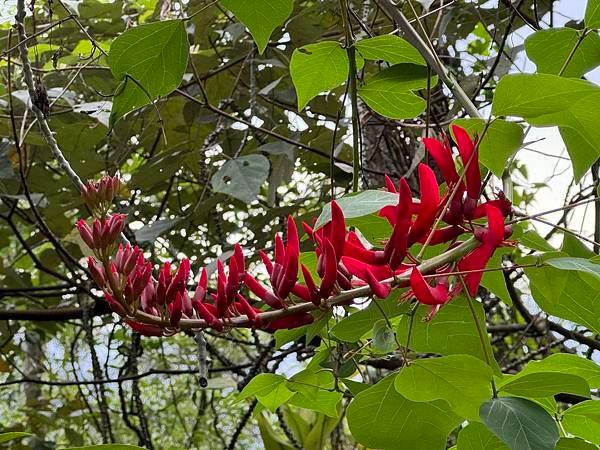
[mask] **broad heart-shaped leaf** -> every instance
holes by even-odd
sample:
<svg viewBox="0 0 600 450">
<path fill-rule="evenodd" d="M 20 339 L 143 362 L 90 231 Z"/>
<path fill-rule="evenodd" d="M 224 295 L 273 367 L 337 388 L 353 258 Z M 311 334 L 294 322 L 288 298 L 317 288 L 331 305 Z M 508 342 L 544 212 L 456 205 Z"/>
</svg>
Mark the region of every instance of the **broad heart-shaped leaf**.
<svg viewBox="0 0 600 450">
<path fill-rule="evenodd" d="M 414 450 L 444 450 L 448 433 L 463 420 L 453 413 L 445 402 L 441 401 L 428 402 L 412 402 L 401 395 L 394 389 L 394 374 L 385 378 L 373 386 L 359 393 L 351 403 L 347 410 L 347 417 L 348 425 L 353 436 L 359 443 L 371 448 L 395 450 L 404 448 Z"/>
<path fill-rule="evenodd" d="M 595 445 L 578 438 L 571 438 L 561 437 L 557 443 L 555 450 L 598 450 L 598 447 Z"/>
<path fill-rule="evenodd" d="M 587 381 L 589 387 L 593 389 L 600 388 L 600 366 L 594 362 L 585 358 L 574 354 L 560 353 L 556 353 L 538 361 L 530 361 L 527 365 L 517 376 L 520 376 L 533 373 L 544 372 L 575 375 L 582 378 Z"/>
<path fill-rule="evenodd" d="M 426 65 L 425 61 L 418 50 L 405 40 L 395 35 L 382 35 L 371 38 L 362 39 L 354 45 L 363 58 L 370 60 L 381 60 L 386 61 L 393 65 L 403 63 L 410 63 L 420 65 Z"/>
<path fill-rule="evenodd" d="M 546 398 L 561 393 L 566 393 L 578 395 L 584 397 L 590 397 L 589 386 L 585 379 L 576 375 L 565 373 L 539 372 L 523 374 L 520 373 L 511 377 L 506 377 L 498 386 L 499 392 L 530 398 Z"/>
<path fill-rule="evenodd" d="M 375 299 L 371 301 L 368 307 L 354 312 L 337 323 L 331 330 L 331 334 L 342 341 L 351 342 L 356 342 L 373 328 L 375 323 L 384 318 L 381 311 L 382 309 L 388 319 L 398 316 L 407 312 L 410 305 L 406 302 L 398 302 L 396 298 L 400 295 L 400 291 L 396 289 L 391 294 L 389 298 L 383 301 Z"/>
<path fill-rule="evenodd" d="M 297 393 L 290 399 L 289 404 L 316 411 L 331 417 L 339 417 L 337 406 L 343 395 L 342 393 L 333 390 L 335 383 L 333 374 L 329 371 L 324 371 L 314 372 L 307 370 L 303 370 L 292 377 L 287 383 L 287 388 Z"/>
<path fill-rule="evenodd" d="M 586 28 L 596 29 L 600 28 L 600 0 L 588 0 L 584 20 Z"/>
<path fill-rule="evenodd" d="M 409 346 L 413 351 L 437 353 L 443 355 L 466 354 L 474 356 L 481 360 L 486 361 L 475 323 L 469 308 L 468 300 L 462 296 L 452 300 L 442 308 L 432 320 L 427 322 L 423 320 L 430 310 L 422 304 L 417 308 L 413 322 Z M 397 329 L 397 337 L 400 343 L 404 344 L 407 340 L 408 331 L 410 327 L 410 318 L 405 316 L 400 319 Z M 483 309 L 480 303 L 473 301 L 473 305 L 480 326 L 485 331 L 485 325 Z M 489 355 L 493 354 L 486 332 L 485 337 L 485 344 Z M 494 360 L 492 369 L 499 374 L 499 370 Z"/>
<path fill-rule="evenodd" d="M 580 35 L 583 31 L 570 28 L 556 28 L 537 31 L 525 39 L 525 49 L 529 58 L 536 64 L 538 73 L 545 73 L 557 75 L 564 69 L 562 76 L 566 77 L 579 78 L 600 64 L 600 37 L 596 32 L 588 33 L 580 43 Z M 573 48 L 577 49 L 573 54 Z"/>
<path fill-rule="evenodd" d="M 469 355 L 452 355 L 438 358 L 420 359 L 413 361 L 402 369 L 395 379 L 395 387 L 398 392 L 411 401 L 424 402 L 436 400 L 446 400 L 454 412 L 464 418 L 471 420 L 479 420 L 479 409 L 482 403 L 492 397 L 491 383 L 493 378 L 492 371 L 488 365 L 479 359 Z"/>
<path fill-rule="evenodd" d="M 389 205 L 396 205 L 398 202 L 398 194 L 388 192 L 381 190 L 366 190 L 356 194 L 342 197 L 335 200 L 342 210 L 346 219 L 348 219 L 365 216 L 378 211 L 382 208 Z M 315 229 L 319 228 L 331 220 L 331 204 L 327 203 L 323 209 L 315 224 Z"/>
<path fill-rule="evenodd" d="M 270 374 L 260 374 L 254 377 L 242 391 L 237 399 L 241 400 L 254 395 L 261 404 L 273 412 L 280 406 L 292 397 L 295 394 L 286 387 L 286 380 L 282 375 Z"/>
<path fill-rule="evenodd" d="M 10 432 L 6 433 L 0 433 L 0 443 L 7 442 L 11 440 L 20 439 L 25 437 L 32 436 L 32 434 L 24 432 Z"/>
<path fill-rule="evenodd" d="M 596 126 L 600 118 L 600 112 L 597 107 L 600 102 L 600 87 L 586 81 L 561 77 L 547 74 L 511 74 L 503 77 L 498 84 L 494 97 L 492 113 L 498 115 L 522 117 L 535 126 L 558 126 L 570 156 L 576 181 L 582 177 L 594 161 L 600 157 L 600 127 Z"/>
<path fill-rule="evenodd" d="M 453 122 L 466 129 L 473 138 L 476 135 L 480 137 L 483 136 L 478 145 L 480 162 L 498 177 L 501 177 L 508 160 L 519 150 L 523 142 L 524 135 L 522 127 L 519 124 L 498 119 L 492 121 L 486 129 L 486 120 L 480 119 L 458 119 Z"/>
<path fill-rule="evenodd" d="M 290 74 L 297 93 L 298 110 L 302 110 L 308 103 L 312 99 L 320 93 L 337 87 L 347 80 L 349 69 L 349 62 L 347 52 L 336 41 L 324 41 L 316 44 L 309 44 L 294 50 L 290 63 Z"/>
<path fill-rule="evenodd" d="M 269 41 L 271 34 L 277 27 L 281 26 L 290 15 L 293 9 L 293 0 L 220 0 L 221 4 L 235 15 L 237 19 L 247 27 L 256 43 L 260 53 L 263 53 Z"/>
<path fill-rule="evenodd" d="M 600 276 L 600 265 L 583 258 L 563 257 L 565 258 L 554 258 L 546 260 L 545 263 L 554 267 L 558 269 L 567 270 L 571 270 L 585 272 L 595 275 Z"/>
<path fill-rule="evenodd" d="M 483 404 L 480 410 L 480 416 L 486 426 L 512 450 L 553 450 L 559 437 L 558 426 L 552 417 L 540 406 L 526 399 L 510 397 L 494 398 Z"/>
<path fill-rule="evenodd" d="M 600 333 L 600 277 L 590 273 L 571 270 L 561 270 L 551 266 L 540 267 L 533 267 L 525 270 L 526 274 L 530 281 L 531 293 L 537 303 L 546 313 L 584 325 L 596 333 Z"/>
<path fill-rule="evenodd" d="M 581 403 L 576 404 L 565 411 L 562 417 L 562 424 L 565 430 L 575 436 L 583 438 L 600 446 L 600 403 L 596 400 L 588 400 Z"/>
<path fill-rule="evenodd" d="M 486 426 L 479 422 L 472 422 L 460 431 L 457 442 L 457 450 L 509 450 L 507 446 L 497 437 L 493 433 L 488 430 Z"/>
<path fill-rule="evenodd" d="M 413 91 L 427 87 L 427 69 L 423 66 L 412 64 L 398 64 L 383 70 L 367 80 L 364 85 L 359 88 L 359 94 L 369 107 L 382 116 L 394 119 L 414 118 L 424 111 L 426 104 L 425 100 L 412 92 Z M 436 80 L 433 76 L 431 83 L 435 86 Z"/>
<path fill-rule="evenodd" d="M 131 111 L 147 104 L 161 96 L 167 95 L 179 86 L 187 66 L 189 47 L 184 22 L 179 20 L 171 20 L 141 25 L 126 31 L 114 40 L 110 48 L 108 59 L 108 63 L 115 78 L 122 82 L 114 96 L 110 120 L 112 125 L 121 117 Z"/>
<path fill-rule="evenodd" d="M 227 194 L 244 202 L 249 203 L 256 199 L 262 185 L 266 180 L 269 174 L 269 161 L 264 155 L 253 154 L 239 157 L 228 161 L 211 177 L 211 183 L 215 192 L 219 192 Z"/>
</svg>

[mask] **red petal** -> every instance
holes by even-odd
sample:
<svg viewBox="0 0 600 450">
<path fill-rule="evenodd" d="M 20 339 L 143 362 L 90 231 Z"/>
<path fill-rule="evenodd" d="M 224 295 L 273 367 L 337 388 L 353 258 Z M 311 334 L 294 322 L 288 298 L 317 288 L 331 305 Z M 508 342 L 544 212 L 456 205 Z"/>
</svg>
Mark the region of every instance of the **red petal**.
<svg viewBox="0 0 600 450">
<path fill-rule="evenodd" d="M 371 271 L 367 268 L 365 270 L 366 280 L 374 294 L 379 298 L 384 299 L 388 297 L 391 291 L 391 287 L 389 284 L 378 281 Z"/>
<path fill-rule="evenodd" d="M 456 169 L 452 155 L 451 149 L 436 139 L 430 138 L 424 138 L 423 141 L 426 148 L 434 159 L 442 174 L 448 186 L 457 183 L 459 180 L 459 176 Z"/>
<path fill-rule="evenodd" d="M 323 298 L 329 297 L 334 286 L 337 276 L 337 264 L 335 251 L 330 241 L 326 237 L 323 242 L 323 253 L 321 257 L 323 261 L 324 274 L 321 282 L 320 293 Z"/>
<path fill-rule="evenodd" d="M 436 218 L 440 201 L 439 188 L 433 170 L 429 167 L 423 164 L 419 164 L 418 170 L 419 176 L 421 199 L 421 206 L 415 222 L 411 227 L 408 239 L 408 247 L 428 234 Z"/>
<path fill-rule="evenodd" d="M 461 159 L 466 170 L 465 176 L 468 196 L 473 199 L 479 199 L 481 187 L 481 180 L 478 156 L 476 153 L 475 146 L 466 130 L 456 125 L 452 125 L 452 131 L 456 141 Z"/>
<path fill-rule="evenodd" d="M 331 214 L 332 218 L 331 223 L 330 240 L 335 252 L 336 257 L 339 261 L 343 253 L 346 236 L 346 231 L 345 220 L 343 212 L 336 201 L 331 201 Z"/>
</svg>

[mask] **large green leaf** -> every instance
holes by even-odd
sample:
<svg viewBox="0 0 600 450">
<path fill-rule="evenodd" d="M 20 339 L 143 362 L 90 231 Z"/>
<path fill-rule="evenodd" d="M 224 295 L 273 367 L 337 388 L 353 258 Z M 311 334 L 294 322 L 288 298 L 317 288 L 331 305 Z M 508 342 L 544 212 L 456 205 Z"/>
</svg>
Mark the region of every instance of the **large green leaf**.
<svg viewBox="0 0 600 450">
<path fill-rule="evenodd" d="M 255 396 L 262 405 L 274 412 L 280 406 L 292 397 L 295 394 L 287 388 L 286 382 L 286 378 L 280 375 L 272 374 L 259 374 L 252 379 L 245 387 L 239 395 L 238 399 L 242 400 L 251 396 Z"/>
<path fill-rule="evenodd" d="M 578 437 L 584 438 L 589 441 L 600 445 L 600 402 L 593 400 L 588 400 L 571 407 L 564 412 L 562 419 L 562 425 L 566 431 Z"/>
<path fill-rule="evenodd" d="M 275 29 L 283 24 L 285 20 L 289 17 L 293 9 L 293 0 L 220 0 L 220 3 L 234 14 L 238 20 L 246 26 L 252 35 L 256 43 L 260 53 L 262 54 L 267 46 L 271 35 Z"/>
<path fill-rule="evenodd" d="M 600 366 L 594 362 L 585 358 L 574 354 L 556 353 L 538 361 L 530 361 L 527 365 L 517 376 L 541 372 L 548 372 L 560 374 L 566 374 L 575 375 L 586 380 L 590 388 L 600 388 Z"/>
<path fill-rule="evenodd" d="M 290 63 L 290 73 L 297 95 L 298 109 L 302 111 L 309 101 L 322 92 L 327 91 L 339 86 L 347 79 L 349 70 L 349 62 L 347 53 L 336 41 L 325 41 L 315 44 L 309 44 L 294 50 Z"/>
<path fill-rule="evenodd" d="M 562 258 L 554 258 L 546 260 L 545 263 L 558 269 L 565 270 L 571 270 L 589 273 L 600 277 L 600 265 L 583 258 L 569 257 Z"/>
<path fill-rule="evenodd" d="M 375 60 L 381 60 L 386 61 L 392 64 L 409 63 L 421 65 L 426 65 L 425 61 L 417 49 L 405 40 L 395 35 L 383 35 L 360 40 L 355 45 L 360 54 L 366 59 Z"/>
<path fill-rule="evenodd" d="M 547 74 L 511 74 L 502 78 L 498 84 L 494 98 L 492 112 L 497 115 L 522 117 L 535 126 L 558 126 L 571 159 L 576 180 L 580 179 L 594 161 L 600 157 L 600 127 L 596 126 L 600 118 L 600 112 L 597 107 L 600 102 L 600 87 L 586 81 L 561 77 Z"/>
<path fill-rule="evenodd" d="M 551 266 L 540 268 L 536 266 L 525 270 L 530 282 L 531 293 L 538 304 L 545 312 L 586 326 L 595 332 L 600 334 L 600 277 L 594 274 L 572 270 L 561 270 Z"/>
<path fill-rule="evenodd" d="M 289 404 L 316 411 L 331 417 L 339 417 L 337 406 L 343 395 L 342 393 L 334 390 L 335 384 L 335 380 L 331 371 L 325 371 L 313 372 L 308 370 L 304 370 L 294 375 L 287 383 L 287 388 L 297 393 L 290 399 Z"/>
<path fill-rule="evenodd" d="M 215 192 L 225 193 L 246 203 L 249 203 L 256 199 L 262 185 L 266 180 L 269 174 L 269 161 L 264 155 L 252 154 L 236 158 L 228 161 L 215 173 L 211 179 L 211 183 Z"/>
<path fill-rule="evenodd" d="M 498 386 L 499 391 L 514 395 L 531 398 L 546 398 L 561 393 L 568 393 L 586 397 L 590 397 L 589 386 L 585 379 L 575 375 L 564 373 L 540 372 L 520 374 L 513 377 L 508 377 Z"/>
<path fill-rule="evenodd" d="M 346 225 L 349 227 L 354 227 L 360 231 L 363 236 L 371 243 L 377 245 L 382 245 L 384 241 L 388 239 L 392 232 L 392 228 L 389 222 L 384 218 L 376 214 L 369 214 L 369 215 L 353 218 L 346 219 Z"/>
<path fill-rule="evenodd" d="M 596 29 L 600 28 L 600 0 L 588 0 L 586 9 L 585 14 L 585 25 L 587 28 Z"/>
<path fill-rule="evenodd" d="M 484 273 L 482 278 L 481 285 L 487 289 L 504 302 L 509 305 L 513 304 L 506 286 L 505 278 L 502 270 L 492 270 Z M 495 269 L 501 269 L 503 266 L 503 258 L 500 250 L 497 250 L 487 263 L 486 268 Z"/>
<path fill-rule="evenodd" d="M 428 308 L 421 304 L 416 311 L 412 327 L 410 327 L 410 318 L 404 315 L 398 324 L 397 337 L 402 345 L 406 342 L 409 329 L 411 329 L 410 348 L 415 351 L 437 353 L 443 355 L 466 354 L 474 356 L 481 360 L 486 361 L 477 329 L 468 304 L 468 300 L 464 297 L 458 297 L 443 307 L 431 321 L 423 321 L 424 317 L 428 314 Z M 485 325 L 483 309 L 480 303 L 473 301 L 472 305 L 475 310 L 481 328 L 485 331 Z M 493 353 L 486 333 L 485 338 L 485 344 L 490 355 Z M 496 371 L 497 367 L 492 367 Z"/>
<path fill-rule="evenodd" d="M 492 399 L 481 406 L 480 415 L 486 426 L 512 450 L 553 450 L 559 437 L 558 426 L 552 417 L 541 407 L 535 403 L 522 398 L 505 397 Z"/>
<path fill-rule="evenodd" d="M 382 310 L 388 319 L 398 316 L 407 312 L 409 307 L 408 302 L 398 302 L 397 298 L 400 292 L 396 289 L 386 301 L 372 300 L 370 305 L 362 310 L 356 311 L 340 321 L 331 329 L 331 334 L 342 341 L 351 342 L 355 342 L 373 329 L 375 323 L 384 318 L 381 311 Z"/>
<path fill-rule="evenodd" d="M 396 205 L 398 202 L 398 194 L 388 192 L 381 190 L 366 190 L 359 193 L 342 197 L 335 200 L 342 210 L 346 219 L 355 218 L 365 216 L 378 211 L 382 208 L 389 205 Z M 331 220 L 331 206 L 329 202 L 324 207 L 322 212 L 315 223 L 315 229 L 319 228 Z"/>
<path fill-rule="evenodd" d="M 598 450 L 598 446 L 595 445 L 578 438 L 571 438 L 561 437 L 557 443 L 555 450 Z"/>
<path fill-rule="evenodd" d="M 580 35 L 583 31 L 570 28 L 556 28 L 537 31 L 528 37 L 525 42 L 525 47 L 528 57 L 536 64 L 538 73 L 545 73 L 557 75 L 564 69 L 562 76 L 568 77 L 579 78 L 600 64 L 600 36 L 596 33 L 589 33 L 580 43 Z M 573 54 L 573 48 L 577 49 Z"/>
<path fill-rule="evenodd" d="M 452 412 L 446 403 L 442 401 L 427 402 L 412 402 L 401 395 L 394 389 L 394 375 L 385 378 L 374 386 L 359 393 L 351 403 L 347 410 L 348 425 L 353 436 L 359 443 L 372 448 L 395 450 L 401 448 L 409 448 L 413 450 L 444 450 L 448 433 L 461 422 L 460 418 Z"/>
<path fill-rule="evenodd" d="M 167 95 L 179 86 L 187 66 L 189 47 L 184 21 L 172 20 L 137 26 L 128 30 L 114 40 L 109 51 L 108 62 L 114 77 L 122 83 L 114 95 L 111 116 L 112 125 L 124 115 L 131 111 L 147 104 L 161 96 Z"/>
<path fill-rule="evenodd" d="M 488 430 L 486 426 L 478 422 L 472 422 L 460 431 L 457 441 L 457 450 L 508 450 L 508 448 L 501 440 Z"/>
<path fill-rule="evenodd" d="M 10 432 L 6 433 L 0 433 L 0 443 L 7 442 L 11 440 L 20 439 L 25 437 L 32 436 L 32 434 L 24 432 Z"/>
<path fill-rule="evenodd" d="M 397 64 L 378 73 L 366 81 L 364 85 L 359 88 L 359 94 L 369 107 L 382 116 L 394 119 L 413 118 L 424 112 L 426 104 L 425 100 L 412 92 L 416 90 L 425 88 L 427 84 L 427 69 L 423 66 L 411 64 Z M 432 86 L 437 82 L 433 79 Z"/>
<path fill-rule="evenodd" d="M 464 128 L 473 136 L 483 136 L 478 145 L 480 162 L 484 165 L 497 176 L 501 177 L 506 165 L 509 160 L 521 146 L 523 141 L 524 135 L 522 127 L 519 124 L 498 119 L 492 121 L 486 129 L 486 121 L 482 119 L 458 119 L 453 122 Z"/>
<path fill-rule="evenodd" d="M 71 447 L 63 450 L 143 450 L 143 447 L 140 447 L 132 445 L 122 444 L 98 444 L 100 445 L 95 445 L 79 447 Z"/>
<path fill-rule="evenodd" d="M 479 359 L 469 355 L 452 355 L 445 357 L 415 360 L 401 370 L 395 380 L 395 387 L 398 392 L 411 401 L 424 402 L 436 400 L 443 400 L 447 401 L 455 413 L 469 420 L 479 420 L 479 406 L 493 395 L 491 385 L 493 376 L 490 367 Z"/>
</svg>

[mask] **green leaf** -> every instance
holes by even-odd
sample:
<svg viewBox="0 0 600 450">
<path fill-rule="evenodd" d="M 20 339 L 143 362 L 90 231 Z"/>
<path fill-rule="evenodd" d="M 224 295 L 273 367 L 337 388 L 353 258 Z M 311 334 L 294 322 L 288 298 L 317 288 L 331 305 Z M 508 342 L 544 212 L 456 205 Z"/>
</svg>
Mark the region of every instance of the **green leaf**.
<svg viewBox="0 0 600 450">
<path fill-rule="evenodd" d="M 398 302 L 397 298 L 400 294 L 398 290 L 392 292 L 391 297 L 384 301 L 372 300 L 368 307 L 354 312 L 336 324 L 331 330 L 331 334 L 342 341 L 351 342 L 356 342 L 373 328 L 376 322 L 384 318 L 378 306 L 383 310 L 388 319 L 398 316 L 407 312 L 409 307 L 408 303 L 404 302 Z M 374 302 L 378 302 L 377 306 Z"/>
<path fill-rule="evenodd" d="M 530 361 L 527 365 L 517 376 L 540 372 L 550 372 L 560 374 L 567 374 L 576 375 L 586 380 L 589 386 L 594 389 L 600 387 L 600 366 L 594 362 L 583 357 L 572 354 L 560 353 L 556 353 L 538 361 Z"/>
<path fill-rule="evenodd" d="M 391 234 L 392 228 L 388 221 L 386 219 L 375 214 L 368 214 L 370 215 L 347 219 L 345 224 L 349 227 L 354 227 L 359 230 L 364 237 L 371 243 L 376 245 L 378 244 L 382 244 L 384 240 L 387 240 Z"/>
<path fill-rule="evenodd" d="M 480 416 L 486 426 L 512 450 L 553 450 L 559 436 L 558 428 L 556 422 L 545 410 L 535 403 L 522 398 L 504 397 L 493 399 L 483 404 L 480 410 Z"/>
<path fill-rule="evenodd" d="M 394 389 L 394 375 L 385 378 L 375 385 L 359 393 L 351 403 L 347 410 L 348 425 L 353 436 L 358 442 L 368 447 L 386 450 L 398 449 L 401 442 L 403 447 L 413 450 L 429 450 L 444 449 L 448 433 L 461 422 L 461 418 L 455 415 L 444 401 L 424 402 L 412 402 L 401 395 Z"/>
<path fill-rule="evenodd" d="M 355 46 L 358 51 L 365 59 L 374 60 L 381 60 L 386 61 L 393 65 L 403 63 L 410 63 L 420 65 L 426 65 L 425 61 L 417 49 L 405 40 L 395 35 L 382 35 L 371 38 L 363 39 L 357 42 Z"/>
<path fill-rule="evenodd" d="M 479 359 L 468 355 L 452 355 L 438 358 L 417 359 L 401 370 L 395 380 L 395 387 L 398 392 L 411 401 L 424 402 L 436 400 L 444 400 L 448 402 L 454 412 L 462 417 L 471 420 L 479 420 L 479 408 L 481 404 L 492 396 L 491 382 L 493 377 L 491 368 Z"/>
<path fill-rule="evenodd" d="M 168 219 L 160 219 L 156 221 L 149 225 L 146 225 L 139 229 L 134 231 L 135 237 L 137 242 L 153 242 L 160 236 L 171 229 L 176 225 L 183 219 L 179 218 L 170 218 Z"/>
<path fill-rule="evenodd" d="M 336 200 L 343 212 L 346 220 L 359 217 L 366 216 L 378 211 L 385 206 L 398 204 L 398 194 L 380 190 L 366 190 L 359 193 L 342 197 Z M 319 228 L 331 220 L 331 204 L 327 203 L 323 209 L 315 224 L 315 229 Z"/>
<path fill-rule="evenodd" d="M 480 119 L 458 119 L 453 122 L 466 129 L 472 137 L 476 135 L 483 138 L 478 145 L 480 162 L 498 177 L 501 177 L 510 158 L 520 149 L 523 142 L 524 135 L 522 127 L 519 124 L 498 119 L 492 121 L 485 132 L 486 126 L 486 120 Z"/>
<path fill-rule="evenodd" d="M 342 398 L 343 394 L 333 390 L 335 386 L 335 380 L 331 371 L 325 371 L 313 372 L 305 370 L 294 375 L 287 383 L 288 389 L 297 393 L 294 397 L 290 399 L 289 404 L 320 412 L 330 417 L 339 417 L 337 406 Z"/>
<path fill-rule="evenodd" d="M 423 320 L 430 310 L 422 304 L 417 308 L 413 322 L 409 347 L 414 351 L 437 353 L 443 355 L 466 354 L 474 356 L 483 361 L 486 360 L 475 324 L 469 308 L 468 301 L 465 297 L 458 297 L 447 304 L 439 311 L 433 320 L 427 322 Z M 405 344 L 410 326 L 410 318 L 404 315 L 398 324 L 397 337 L 401 344 Z M 485 330 L 485 325 L 483 309 L 480 303 L 474 301 L 472 305 L 475 310 L 480 326 Z M 490 355 L 492 353 L 491 346 L 486 334 L 485 344 Z M 497 371 L 497 367 L 493 367 L 494 371 Z"/>
<path fill-rule="evenodd" d="M 600 402 L 593 400 L 588 400 L 571 407 L 564 412 L 561 423 L 566 431 L 578 437 L 580 437 L 596 444 L 600 445 Z"/>
<path fill-rule="evenodd" d="M 600 64 L 600 37 L 597 33 L 591 32 L 579 43 L 582 30 L 577 30 L 570 28 L 556 28 L 536 31 L 525 40 L 525 49 L 529 58 L 536 64 L 538 73 L 545 73 L 558 75 L 567 61 L 569 61 L 561 76 L 579 78 L 596 67 Z M 572 53 L 575 47 L 576 51 Z"/>
<path fill-rule="evenodd" d="M 545 263 L 558 269 L 565 270 L 577 271 L 586 272 L 595 275 L 600 276 L 600 264 L 596 264 L 586 259 L 569 257 L 562 258 L 555 258 L 546 260 Z"/>
<path fill-rule="evenodd" d="M 505 444 L 486 428 L 486 426 L 479 422 L 472 422 L 460 431 L 457 442 L 457 450 L 508 450 L 508 448 Z"/>
<path fill-rule="evenodd" d="M 286 441 L 277 434 L 266 417 L 264 413 L 261 413 L 256 416 L 260 434 L 262 439 L 263 447 L 266 450 L 294 450 L 294 447 L 286 443 Z"/>
<path fill-rule="evenodd" d="M 552 252 L 557 250 L 553 247 L 542 237 L 533 229 L 527 229 L 518 239 L 519 243 L 533 250 L 536 250 L 544 252 Z"/>
<path fill-rule="evenodd" d="M 552 396 L 561 393 L 566 393 L 578 395 L 584 397 L 590 397 L 589 386 L 585 379 L 575 375 L 563 373 L 541 372 L 518 374 L 512 377 L 507 377 L 506 380 L 498 385 L 499 391 L 518 396 L 533 398 L 543 398 Z"/>
<path fill-rule="evenodd" d="M 596 107 L 600 102 L 600 87 L 586 81 L 561 77 L 547 74 L 512 74 L 503 77 L 498 84 L 494 97 L 492 111 L 494 115 L 515 116 L 522 117 L 535 126 L 558 126 L 570 156 L 576 181 L 579 181 L 592 164 L 600 157 L 600 127 L 596 126 L 600 118 L 600 112 Z"/>
<path fill-rule="evenodd" d="M 427 67 L 411 64 L 398 64 L 380 72 L 368 79 L 358 92 L 361 98 L 366 102 L 369 107 L 382 116 L 394 119 L 414 118 L 423 112 L 426 105 L 426 101 L 412 92 L 413 91 L 427 87 Z M 432 78 L 432 85 L 436 85 L 436 80 Z"/>
<path fill-rule="evenodd" d="M 542 268 L 536 267 L 525 269 L 526 274 L 530 281 L 531 293 L 537 303 L 546 313 L 584 325 L 595 332 L 600 334 L 600 278 L 596 275 L 585 272 L 557 269 L 551 266 L 546 266 Z"/>
<path fill-rule="evenodd" d="M 586 28 L 596 29 L 600 28 L 600 0 L 588 0 L 584 19 Z"/>
<path fill-rule="evenodd" d="M 494 270 L 490 271 L 484 272 L 481 283 L 482 287 L 483 286 L 508 305 L 512 305 L 512 301 L 506 286 L 504 275 L 502 270 Z M 494 268 L 499 269 L 503 267 L 503 258 L 500 251 L 496 251 L 487 263 L 486 268 Z"/>
<path fill-rule="evenodd" d="M 328 91 L 337 87 L 347 80 L 349 69 L 349 63 L 347 53 L 336 41 L 324 41 L 316 44 L 309 44 L 294 50 L 290 63 L 290 73 L 297 93 L 298 109 L 302 110 L 311 100 L 321 92 Z"/>
<path fill-rule="evenodd" d="M 32 436 L 32 434 L 24 432 L 10 432 L 6 433 L 0 433 L 0 443 L 5 442 L 16 439 L 20 439 L 25 437 Z"/>
<path fill-rule="evenodd" d="M 161 96 L 167 95 L 179 86 L 187 66 L 189 47 L 184 21 L 172 20 L 141 25 L 128 30 L 114 40 L 110 48 L 108 59 L 108 63 L 115 79 L 122 82 L 114 96 L 110 120 L 111 125 L 129 112 L 147 104 Z"/>
<path fill-rule="evenodd" d="M 555 450 L 598 450 L 598 447 L 595 445 L 578 438 L 571 438 L 561 437 L 556 445 Z"/>
<path fill-rule="evenodd" d="M 256 43 L 260 53 L 262 54 L 266 48 L 271 35 L 276 28 L 282 25 L 292 12 L 293 8 L 293 0 L 255 0 L 251 1 L 243 0 L 220 0 L 221 4 L 235 15 L 237 19 L 247 27 Z"/>
<path fill-rule="evenodd" d="M 254 395 L 261 404 L 273 412 L 280 406 L 289 400 L 295 394 L 286 387 L 286 378 L 280 375 L 272 374 L 259 374 L 252 379 L 239 395 L 238 399 L 242 400 Z"/>
<path fill-rule="evenodd" d="M 569 256 L 574 257 L 581 257 L 579 258 L 589 259 L 593 258 L 597 255 L 591 250 L 580 240 L 576 237 L 569 233 L 563 233 L 563 241 L 561 246 L 560 251 L 565 253 Z"/>
<path fill-rule="evenodd" d="M 387 321 L 385 319 L 381 319 L 376 321 L 373 327 L 373 344 L 375 348 L 382 352 L 387 353 L 393 351 L 396 347 L 394 336 L 394 331 L 388 325 Z"/>
<path fill-rule="evenodd" d="M 211 183 L 215 192 L 219 192 L 227 194 L 244 202 L 249 203 L 256 199 L 262 185 L 266 180 L 269 174 L 269 161 L 264 155 L 252 154 L 250 155 L 242 156 L 228 161 L 211 177 Z"/>
</svg>

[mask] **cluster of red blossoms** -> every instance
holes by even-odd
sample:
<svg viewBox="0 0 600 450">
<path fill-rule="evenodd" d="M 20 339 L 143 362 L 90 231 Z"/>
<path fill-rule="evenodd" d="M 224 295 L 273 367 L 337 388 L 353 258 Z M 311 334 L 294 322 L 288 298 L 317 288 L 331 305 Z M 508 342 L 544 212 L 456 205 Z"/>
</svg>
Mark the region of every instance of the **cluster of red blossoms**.
<svg viewBox="0 0 600 450">
<path fill-rule="evenodd" d="M 83 194 L 92 211 L 105 211 L 89 225 L 81 219 L 77 224 L 83 240 L 94 251 L 95 257 L 88 257 L 89 272 L 113 309 L 135 330 L 147 335 L 170 334 L 183 327 L 197 327 L 200 318 L 206 326 L 221 332 L 235 323 L 267 330 L 298 327 L 312 322 L 314 317 L 303 308 L 302 312 L 264 315 L 267 310 L 288 310 L 291 305 L 311 302 L 316 309 L 330 306 L 332 297 L 356 287 L 368 285 L 374 295 L 380 298 L 388 297 L 393 287 L 411 287 L 401 298 L 412 298 L 431 307 L 429 319 L 448 301 L 466 289 L 471 297 L 476 294 L 485 267 L 496 248 L 504 244 L 512 232 L 503 219 L 511 213 L 511 205 L 501 192 L 496 200 L 479 203 L 482 186 L 476 146 L 464 129 L 454 126 L 453 131 L 463 168 L 463 175 L 459 176 L 448 140 L 424 139 L 425 145 L 443 176 L 447 188 L 442 196 L 434 171 L 425 164 L 419 164 L 420 202 L 414 201 L 408 183 L 402 177 L 397 186 L 386 176 L 386 190 L 398 194 L 398 204 L 383 207 L 378 213 L 392 225 L 392 232 L 382 248 L 373 248 L 356 232 L 347 230 L 343 211 L 335 201 L 331 202 L 331 221 L 316 230 L 303 222 L 303 229 L 314 244 L 317 258 L 316 275 L 300 262 L 300 244 L 297 226 L 292 217 L 288 217 L 285 242 L 280 233 L 275 235 L 273 259 L 261 250 L 259 254 L 269 277 L 269 288 L 247 271 L 243 249 L 237 243 L 226 267 L 221 260 L 217 260 L 216 287 L 209 290 L 207 268 L 202 268 L 195 290 L 188 291 L 191 272 L 189 259 L 183 259 L 175 271 L 167 261 L 154 278 L 152 262 L 147 261 L 141 249 L 122 244 L 116 248 L 126 218 L 122 214 L 108 215 L 107 210 L 87 200 L 97 198 L 104 205 L 113 201 L 118 189 L 106 188 L 119 183 L 114 181 L 87 184 Z M 446 243 L 452 248 L 463 233 L 471 233 L 479 243 L 471 252 L 425 276 L 417 268 L 419 261 L 410 251 L 413 244 L 430 245 Z"/>
</svg>

